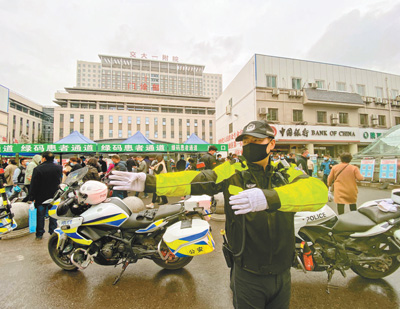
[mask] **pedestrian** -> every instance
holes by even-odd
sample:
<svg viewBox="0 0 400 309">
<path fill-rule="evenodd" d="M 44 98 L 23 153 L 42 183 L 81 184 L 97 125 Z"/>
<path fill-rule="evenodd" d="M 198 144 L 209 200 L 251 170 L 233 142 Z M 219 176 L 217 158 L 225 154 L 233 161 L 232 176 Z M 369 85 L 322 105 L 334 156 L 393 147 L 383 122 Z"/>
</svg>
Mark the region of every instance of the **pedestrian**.
<svg viewBox="0 0 400 309">
<path fill-rule="evenodd" d="M 82 168 L 83 167 L 80 162 L 82 161 L 79 158 L 75 157 L 71 157 L 69 160 L 69 165 L 73 168 L 71 168 L 70 172 L 73 172 L 77 170 Z M 68 177 L 69 172 L 68 174 L 66 174 Z"/>
<path fill-rule="evenodd" d="M 177 161 L 176 166 L 177 171 L 184 171 L 186 167 L 186 162 L 184 158 L 184 155 L 181 155 L 180 158 L 181 159 Z"/>
<path fill-rule="evenodd" d="M 58 188 L 62 178 L 62 166 L 54 164 L 54 153 L 46 151 L 42 153 L 42 163 L 33 170 L 33 171 L 29 194 L 29 201 L 33 201 L 37 210 L 37 217 L 36 240 L 41 240 L 45 231 L 45 216 L 48 210 L 48 205 L 44 205 L 43 202 L 53 197 Z M 50 218 L 48 233 L 52 234 L 57 227 L 57 220 L 51 217 Z"/>
<path fill-rule="evenodd" d="M 101 171 L 104 175 L 107 171 L 107 163 L 103 160 L 103 156 L 99 156 L 99 161 L 98 161 L 101 167 Z"/>
<path fill-rule="evenodd" d="M 301 151 L 301 155 L 297 161 L 297 166 L 301 169 L 307 174 L 311 176 L 310 174 L 309 174 L 307 161 L 309 160 L 310 156 L 309 151 L 307 148 L 303 148 Z"/>
<path fill-rule="evenodd" d="M 136 169 L 135 169 L 137 173 L 143 173 L 147 174 L 148 172 L 148 167 L 144 159 L 141 155 L 139 155 L 136 157 L 138 164 L 138 165 Z M 148 194 L 146 193 L 144 193 L 144 198 L 148 198 Z M 136 192 L 135 195 L 137 197 L 139 197 L 139 193 L 141 192 Z"/>
<path fill-rule="evenodd" d="M 66 180 L 68 175 L 71 171 L 72 167 L 70 163 L 72 162 L 70 161 L 69 161 L 64 165 L 63 170 L 63 174 L 62 183 L 65 183 Z"/>
<path fill-rule="evenodd" d="M 164 159 L 162 155 L 157 155 L 156 159 L 158 163 L 150 168 L 154 171 L 154 175 L 164 174 L 168 172 L 167 171 L 166 165 Z M 150 208 L 150 209 L 154 208 L 154 202 L 155 204 L 158 198 L 158 197 L 155 191 L 153 194 L 152 201 L 150 204 L 146 205 L 146 208 Z M 168 200 L 166 196 L 160 196 L 160 197 L 162 201 L 159 205 L 163 205 L 168 203 Z"/>
<path fill-rule="evenodd" d="M 358 191 L 357 181 L 365 180 L 361 174 L 358 167 L 351 164 L 352 156 L 350 153 L 345 152 L 340 155 L 341 164 L 340 163 L 332 167 L 332 169 L 327 180 L 328 186 L 334 185 L 334 201 L 337 205 L 338 213 L 339 215 L 344 213 L 344 205 L 349 203 L 350 211 L 357 211 L 357 204 L 356 206 Z"/>
<path fill-rule="evenodd" d="M 88 171 L 82 180 L 85 182 L 89 180 L 93 180 L 100 181 L 100 177 L 98 169 L 98 163 L 96 158 L 90 158 L 87 162 Z"/>
<path fill-rule="evenodd" d="M 237 154 L 232 154 L 231 157 L 232 159 L 231 160 L 232 164 L 239 162 L 239 158 L 238 158 Z"/>
<path fill-rule="evenodd" d="M 323 181 L 328 188 L 327 180 L 333 166 L 337 164 L 337 162 L 331 159 L 329 154 L 325 154 L 324 157 L 324 161 L 321 163 L 320 168 L 321 172 L 323 169 Z"/>
<path fill-rule="evenodd" d="M 308 175 L 312 176 L 314 171 L 314 163 L 309 157 L 307 161 Z"/>
<path fill-rule="evenodd" d="M 288 155 L 287 162 L 290 164 L 295 164 L 297 167 L 297 162 L 295 153 L 291 153 Z"/>
<path fill-rule="evenodd" d="M 27 160 L 26 158 L 22 158 L 21 160 L 20 158 L 20 165 L 14 172 L 13 176 L 14 188 L 13 192 L 10 197 L 10 201 L 12 201 L 16 198 L 17 198 L 22 189 L 26 194 L 28 193 L 27 189 L 24 184 L 25 180 L 25 176 L 27 164 Z M 18 186 L 21 190 L 15 190 Z"/>
<path fill-rule="evenodd" d="M 127 159 L 126 164 L 128 172 L 132 172 L 133 171 L 133 167 L 136 166 L 137 166 L 136 163 L 136 161 L 133 156 L 130 156 L 128 160 Z"/>
<path fill-rule="evenodd" d="M 4 171 L 4 175 L 6 180 L 6 184 L 5 188 L 8 199 L 9 198 L 11 197 L 13 188 L 14 186 L 13 176 L 16 169 L 18 168 L 14 159 L 10 159 Z"/>
<path fill-rule="evenodd" d="M 8 162 L 7 158 L 2 158 L 1 165 L 1 166 L 4 170 L 7 166 L 8 164 Z"/>
<path fill-rule="evenodd" d="M 127 171 L 126 163 L 122 161 L 121 160 L 120 156 L 116 154 L 115 154 L 111 156 L 111 159 L 114 165 L 114 166 L 111 171 Z M 122 199 L 126 198 L 128 196 L 126 190 L 116 190 L 114 189 L 112 193 L 112 197 L 118 197 Z"/>
<path fill-rule="evenodd" d="M 205 165 L 205 169 L 214 169 L 217 165 L 216 159 L 215 156 L 217 150 L 216 146 L 212 145 L 208 147 L 208 152 L 200 158 L 200 162 L 203 162 Z"/>
<path fill-rule="evenodd" d="M 24 184 L 26 188 L 27 192 L 29 192 L 30 188 L 31 181 L 32 177 L 33 171 L 41 162 L 42 156 L 40 155 L 34 155 L 34 156 L 27 166 L 25 174 L 25 179 Z M 29 193 L 28 194 L 23 200 L 23 202 L 27 202 L 29 197 Z"/>
<path fill-rule="evenodd" d="M 226 220 L 225 226 L 228 243 L 223 244 L 227 258 L 227 263 L 231 268 L 231 288 L 233 292 L 233 304 L 235 308 L 289 308 L 291 288 L 290 268 L 292 264 L 295 247 L 294 216 L 297 211 L 315 211 L 326 205 L 328 194 L 326 186 L 318 179 L 310 177 L 295 167 L 290 167 L 279 176 L 286 178 L 286 185 L 275 175 L 281 167 L 271 165 L 270 160 L 271 151 L 275 146 L 274 131 L 266 121 L 251 121 L 235 141 L 243 141 L 243 155 L 247 162 L 247 168 L 240 171 L 234 171 L 228 161 L 211 171 L 185 172 L 168 176 L 168 182 L 162 173 L 156 177 L 143 174 L 117 173 L 110 176 L 111 184 L 117 184 L 117 188 L 140 191 L 155 192 L 168 196 L 178 195 L 203 194 L 212 195 L 223 191 Z"/>
<path fill-rule="evenodd" d="M 81 167 L 85 167 L 86 165 L 86 158 L 84 156 L 80 156 L 80 162 L 79 162 L 81 166 Z"/>
</svg>

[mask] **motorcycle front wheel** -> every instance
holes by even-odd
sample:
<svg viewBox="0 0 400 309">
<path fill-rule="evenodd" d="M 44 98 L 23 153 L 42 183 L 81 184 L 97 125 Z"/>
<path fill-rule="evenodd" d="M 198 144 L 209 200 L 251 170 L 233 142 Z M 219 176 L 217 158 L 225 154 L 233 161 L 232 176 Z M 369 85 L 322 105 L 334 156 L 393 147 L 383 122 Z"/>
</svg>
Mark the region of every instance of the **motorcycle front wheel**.
<svg viewBox="0 0 400 309">
<path fill-rule="evenodd" d="M 378 257 L 383 256 L 383 260 L 381 262 L 377 261 L 360 265 L 354 265 L 350 268 L 358 275 L 364 278 L 369 279 L 380 279 L 390 275 L 396 271 L 400 267 L 400 263 L 397 258 L 397 257 L 392 254 L 398 250 L 394 246 L 394 245 L 389 242 L 383 242 L 385 243 L 380 243 L 374 246 L 374 253 L 373 255 Z"/>
<path fill-rule="evenodd" d="M 57 234 L 53 234 L 50 238 L 48 244 L 48 249 L 50 256 L 55 263 L 57 265 L 61 268 L 67 271 L 74 271 L 78 269 L 77 267 L 72 264 L 70 258 L 70 254 L 64 254 L 59 250 L 57 248 L 58 236 Z"/>
<path fill-rule="evenodd" d="M 159 257 L 154 257 L 153 260 L 157 265 L 165 269 L 171 270 L 175 270 L 180 269 L 184 267 L 191 262 L 193 258 L 192 256 L 184 257 L 178 257 L 172 254 L 167 247 L 164 242 L 162 244 L 161 251 L 164 256 L 169 253 L 170 254 L 168 259 L 167 260 L 163 260 Z"/>
</svg>

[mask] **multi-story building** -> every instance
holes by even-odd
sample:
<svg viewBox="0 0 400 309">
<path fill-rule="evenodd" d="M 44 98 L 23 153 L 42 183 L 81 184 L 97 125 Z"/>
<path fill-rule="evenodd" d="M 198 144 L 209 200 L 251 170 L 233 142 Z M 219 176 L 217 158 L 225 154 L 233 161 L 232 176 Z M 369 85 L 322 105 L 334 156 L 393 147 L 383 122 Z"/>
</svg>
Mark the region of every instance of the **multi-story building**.
<svg viewBox="0 0 400 309">
<path fill-rule="evenodd" d="M 277 149 L 285 152 L 299 152 L 299 149 L 305 146 L 313 153 L 321 154 L 326 153 L 336 156 L 344 150 L 355 154 L 392 126 L 400 123 L 400 76 L 381 72 L 330 64 L 262 55 L 254 55 L 233 80 L 216 102 L 216 131 L 218 143 L 229 143 L 232 151 L 240 153 L 240 145 L 235 143 L 234 138 L 248 122 L 257 119 L 267 119 L 276 131 Z"/>
<path fill-rule="evenodd" d="M 99 55 L 100 62 L 77 61 L 76 86 L 79 88 L 97 88 L 113 90 L 120 90 L 129 91 L 137 93 L 149 93 L 190 96 L 209 97 L 213 103 L 222 92 L 222 74 L 216 74 L 204 73 L 204 65 L 199 65 L 189 64 L 151 59 L 144 59 L 103 55 Z"/>
<path fill-rule="evenodd" d="M 12 91 L 8 91 L 8 97 L 2 100 L 6 105 L 0 114 L 0 122 L 2 126 L 1 141 L 3 143 L 50 143 L 54 141 L 50 136 L 46 139 L 43 133 L 44 129 L 42 124 L 46 123 L 48 130 L 52 131 L 53 118 L 51 114 L 44 112 L 44 107 Z M 48 111 L 52 110 L 48 107 Z"/>
<path fill-rule="evenodd" d="M 59 92 L 55 93 L 55 102 L 60 106 L 54 109 L 54 141 L 58 140 L 76 130 L 92 140 L 98 141 L 126 139 L 138 131 L 142 132 L 149 139 L 162 143 L 166 142 L 183 143 L 192 133 L 196 133 L 200 138 L 211 143 L 215 143 L 215 104 L 209 98 L 200 96 L 188 96 L 169 95 L 157 93 L 136 93 L 126 90 L 116 90 L 77 88 L 67 88 L 65 93 Z"/>
</svg>

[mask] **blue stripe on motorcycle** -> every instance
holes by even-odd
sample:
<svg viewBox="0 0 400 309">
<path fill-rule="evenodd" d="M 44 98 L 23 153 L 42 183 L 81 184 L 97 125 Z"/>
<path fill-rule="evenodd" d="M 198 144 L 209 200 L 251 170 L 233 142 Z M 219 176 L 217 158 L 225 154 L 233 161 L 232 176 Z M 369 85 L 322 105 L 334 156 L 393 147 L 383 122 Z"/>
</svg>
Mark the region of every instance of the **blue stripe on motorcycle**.
<svg viewBox="0 0 400 309">
<path fill-rule="evenodd" d="M 104 224 L 115 226 L 120 226 L 127 218 L 123 219 L 122 219 L 115 221 L 111 222 L 103 223 Z"/>
<path fill-rule="evenodd" d="M 89 221 L 84 221 L 83 224 L 91 223 L 94 222 L 103 220 L 117 215 L 119 214 L 111 214 L 113 215 L 106 216 L 99 218 L 94 219 Z"/>
<path fill-rule="evenodd" d="M 185 241 L 192 241 L 203 237 L 210 231 L 206 230 L 202 232 L 194 235 L 189 236 L 184 238 L 180 238 L 180 240 Z"/>
</svg>

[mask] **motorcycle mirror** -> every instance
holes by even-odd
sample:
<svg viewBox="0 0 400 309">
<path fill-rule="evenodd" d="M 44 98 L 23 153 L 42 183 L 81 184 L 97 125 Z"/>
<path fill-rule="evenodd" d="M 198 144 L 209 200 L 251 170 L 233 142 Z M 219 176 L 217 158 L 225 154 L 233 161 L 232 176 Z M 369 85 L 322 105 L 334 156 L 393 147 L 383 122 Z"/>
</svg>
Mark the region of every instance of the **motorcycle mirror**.
<svg viewBox="0 0 400 309">
<path fill-rule="evenodd" d="M 43 204 L 51 204 L 53 201 L 53 199 L 51 198 L 49 199 L 44 201 Z"/>
</svg>

